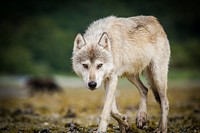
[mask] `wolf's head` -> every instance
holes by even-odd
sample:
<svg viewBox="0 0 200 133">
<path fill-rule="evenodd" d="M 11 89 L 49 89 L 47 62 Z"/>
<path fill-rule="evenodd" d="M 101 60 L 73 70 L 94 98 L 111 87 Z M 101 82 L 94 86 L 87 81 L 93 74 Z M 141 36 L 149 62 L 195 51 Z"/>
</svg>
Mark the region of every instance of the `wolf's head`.
<svg viewBox="0 0 200 133">
<path fill-rule="evenodd" d="M 78 34 L 75 39 L 74 44 L 72 61 L 73 69 L 76 73 L 78 75 L 82 77 L 84 82 L 89 89 L 93 90 L 99 87 L 104 79 L 109 75 L 112 70 L 113 66 L 113 62 L 111 48 L 111 42 L 107 34 L 107 33 L 104 32 L 96 43 L 89 43 L 89 40 L 88 43 L 81 34 Z"/>
</svg>

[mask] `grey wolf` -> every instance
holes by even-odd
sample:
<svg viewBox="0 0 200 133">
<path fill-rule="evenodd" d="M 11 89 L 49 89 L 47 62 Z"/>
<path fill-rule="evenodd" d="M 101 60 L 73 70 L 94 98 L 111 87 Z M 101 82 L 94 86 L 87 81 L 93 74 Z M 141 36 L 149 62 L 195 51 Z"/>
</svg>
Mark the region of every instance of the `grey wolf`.
<svg viewBox="0 0 200 133">
<path fill-rule="evenodd" d="M 111 16 L 95 21 L 90 25 L 82 36 L 79 32 L 74 41 L 72 60 L 73 71 L 82 78 L 87 88 L 94 90 L 102 85 L 103 81 L 106 91 L 106 97 L 99 123 L 98 130 L 97 132 L 105 132 L 111 115 L 117 121 L 120 127 L 121 132 L 126 132 L 129 126 L 126 116 L 119 113 L 116 105 L 115 96 L 115 92 L 118 80 L 118 77 L 123 76 L 127 78 L 132 83 L 137 87 L 141 96 L 139 108 L 136 115 L 136 124 L 138 128 L 143 128 L 147 121 L 147 96 L 148 90 L 146 86 L 141 82 L 140 77 L 141 73 L 145 70 L 149 81 L 150 87 L 154 94 L 155 98 L 159 104 L 161 109 L 160 121 L 156 130 L 154 131 L 157 133 L 167 133 L 167 119 L 169 108 L 167 93 L 167 85 L 168 67 L 170 55 L 170 48 L 168 39 L 163 28 L 156 18 L 152 16 L 139 16 L 126 18 Z"/>
</svg>

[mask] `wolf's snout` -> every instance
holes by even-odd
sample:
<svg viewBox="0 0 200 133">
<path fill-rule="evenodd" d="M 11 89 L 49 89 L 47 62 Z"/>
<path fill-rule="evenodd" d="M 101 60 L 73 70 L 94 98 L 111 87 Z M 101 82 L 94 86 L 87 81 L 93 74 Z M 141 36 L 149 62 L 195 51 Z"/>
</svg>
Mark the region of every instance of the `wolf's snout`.
<svg viewBox="0 0 200 133">
<path fill-rule="evenodd" d="M 91 90 L 94 90 L 97 85 L 97 83 L 93 81 L 91 81 L 88 83 L 88 87 L 89 86 Z"/>
</svg>

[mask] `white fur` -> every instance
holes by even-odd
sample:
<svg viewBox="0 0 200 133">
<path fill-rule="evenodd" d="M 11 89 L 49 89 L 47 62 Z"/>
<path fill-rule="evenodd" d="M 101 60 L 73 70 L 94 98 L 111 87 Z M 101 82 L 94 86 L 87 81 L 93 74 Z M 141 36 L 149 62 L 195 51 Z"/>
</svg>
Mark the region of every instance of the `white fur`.
<svg viewBox="0 0 200 133">
<path fill-rule="evenodd" d="M 139 128 L 143 128 L 147 120 L 147 95 L 148 89 L 144 86 L 139 77 L 142 71 L 146 70 L 148 75 L 151 87 L 156 99 L 160 105 L 162 111 L 160 122 L 156 131 L 165 133 L 167 132 L 167 118 L 169 107 L 166 93 L 167 89 L 167 77 L 170 54 L 169 42 L 165 33 L 162 27 L 155 17 L 151 16 L 141 16 L 126 18 L 120 18 L 111 16 L 95 21 L 89 26 L 84 35 L 78 34 L 74 42 L 72 62 L 73 68 L 76 73 L 82 77 L 85 84 L 89 89 L 88 83 L 92 81 L 97 82 L 96 88 L 100 87 L 101 84 L 104 80 L 106 91 L 106 99 L 100 119 L 98 130 L 100 132 L 105 132 L 109 121 L 110 115 L 117 120 L 120 127 L 121 132 L 125 132 L 128 127 L 127 119 L 124 115 L 120 114 L 117 108 L 115 98 L 115 92 L 119 76 L 123 76 L 125 77 L 138 88 L 141 96 L 140 105 L 137 114 L 136 123 Z"/>
</svg>

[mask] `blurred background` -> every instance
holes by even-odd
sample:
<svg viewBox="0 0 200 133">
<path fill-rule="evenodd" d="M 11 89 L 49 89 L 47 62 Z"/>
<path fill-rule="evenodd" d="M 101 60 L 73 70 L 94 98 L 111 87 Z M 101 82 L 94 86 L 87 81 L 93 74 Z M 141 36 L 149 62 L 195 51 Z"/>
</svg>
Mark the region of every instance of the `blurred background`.
<svg viewBox="0 0 200 133">
<path fill-rule="evenodd" d="M 97 19 L 111 15 L 114 15 L 122 17 L 126 17 L 140 15 L 153 15 L 157 17 L 167 33 L 171 46 L 172 56 L 171 58 L 170 69 L 183 72 L 182 70 L 196 74 L 200 66 L 200 11 L 198 8 L 198 4 L 190 0 L 180 1 L 168 0 L 164 1 L 156 0 L 149 1 L 149 0 L 87 0 L 84 1 L 80 0 L 62 0 L 56 1 L 50 0 L 42 0 L 26 1 L 21 0 L 17 1 L 1 0 L 0 5 L 0 47 L 1 45 L 0 54 L 0 75 L 25 75 L 29 74 L 40 75 L 53 74 L 72 75 L 71 60 L 70 60 L 72 52 L 73 40 L 78 32 L 84 33 L 84 31 L 91 22 Z"/>
<path fill-rule="evenodd" d="M 190 0 L 180 1 L 168 0 L 164 1 L 156 0 L 149 1 L 149 0 L 87 0 L 84 1 L 80 0 L 61 0 L 57 1 L 49 0 L 41 0 L 27 1 L 23 0 L 15 1 L 1 0 L 0 5 L 0 58 L 0 84 L 1 88 L 4 87 L 12 82 L 19 83 L 26 81 L 27 77 L 33 76 L 36 77 L 51 77 L 55 78 L 63 85 L 71 85 L 75 84 L 73 79 L 76 77 L 72 70 L 71 64 L 71 60 L 73 44 L 74 39 L 78 32 L 83 33 L 90 23 L 97 19 L 111 15 L 115 15 L 121 17 L 127 17 L 141 15 L 152 15 L 157 17 L 167 33 L 171 47 L 171 56 L 169 74 L 170 85 L 182 85 L 182 87 L 195 86 L 199 86 L 200 72 L 200 19 L 200 11 L 196 2 Z"/>
<path fill-rule="evenodd" d="M 36 89 L 39 85 L 40 89 L 45 87 L 50 88 L 84 88 L 84 86 L 80 78 L 77 77 L 73 71 L 71 65 L 71 60 L 73 44 L 74 39 L 77 33 L 83 33 L 90 23 L 97 19 L 112 15 L 123 17 L 127 17 L 141 15 L 152 15 L 157 17 L 167 33 L 171 48 L 171 56 L 169 72 L 169 88 L 199 88 L 200 84 L 200 16 L 200 11 L 197 2 L 189 0 L 182 1 L 166 0 L 162 1 L 158 0 L 102 0 L 75 0 L 61 0 L 57 1 L 51 0 L 39 0 L 29 1 L 21 0 L 17 1 L 7 0 L 1 0 L 0 5 L 0 63 L 0 96 L 15 95 L 24 91 L 19 92 L 19 88 L 22 88 L 26 90 L 31 87 Z M 127 85 L 132 87 L 126 80 L 120 81 L 123 85 Z"/>
<path fill-rule="evenodd" d="M 171 56 L 169 72 L 169 82 L 170 118 L 170 130 L 180 132 L 200 131 L 200 114 L 199 105 L 200 71 L 200 15 L 199 4 L 194 0 L 186 0 L 182 1 L 178 0 L 18 0 L 14 1 L 10 0 L 1 0 L 0 3 L 0 131 L 10 132 L 33 131 L 37 132 L 45 129 L 45 131 L 53 130 L 58 131 L 58 129 L 68 132 L 66 129 L 71 129 L 70 118 L 76 118 L 77 122 L 81 123 L 79 118 L 88 118 L 82 122 L 90 121 L 92 124 L 97 123 L 96 118 L 100 113 L 103 99 L 104 89 L 97 90 L 97 94 L 86 90 L 81 80 L 73 73 L 71 65 L 71 60 L 73 44 L 74 39 L 78 32 L 83 33 L 90 23 L 100 18 L 112 15 L 123 17 L 127 17 L 141 15 L 152 15 L 158 18 L 167 33 L 171 48 Z M 128 89 L 133 87 L 127 80 L 120 80 L 119 88 L 124 88 L 117 92 L 118 98 L 125 97 L 129 100 L 123 99 L 119 100 L 119 104 L 123 112 L 131 118 L 135 117 L 134 112 L 138 109 L 139 95 L 136 89 Z M 159 118 L 158 113 L 159 108 L 150 92 L 150 104 L 153 109 L 150 108 L 150 115 L 154 120 Z M 34 94 L 38 91 L 46 92 L 50 90 L 50 95 Z M 135 132 L 138 129 L 133 124 Z M 152 130 L 156 127 L 154 122 Z M 63 89 L 65 93 L 53 93 L 56 92 L 63 92 Z M 76 88 L 81 88 L 78 92 Z M 134 119 L 131 119 L 132 123 L 134 123 Z M 51 117 L 43 117 L 46 115 Z M 179 129 L 175 130 L 177 126 Z"/>
</svg>

